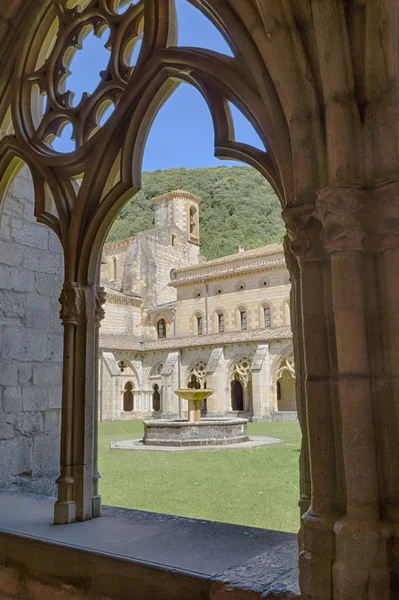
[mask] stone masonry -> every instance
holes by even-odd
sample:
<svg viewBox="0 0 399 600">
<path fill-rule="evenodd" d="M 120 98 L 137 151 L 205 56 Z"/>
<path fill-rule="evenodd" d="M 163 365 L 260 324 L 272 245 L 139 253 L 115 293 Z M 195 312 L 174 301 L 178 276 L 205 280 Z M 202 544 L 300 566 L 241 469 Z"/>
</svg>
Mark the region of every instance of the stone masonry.
<svg viewBox="0 0 399 600">
<path fill-rule="evenodd" d="M 33 191 L 30 173 L 24 168 L 11 185 L 3 205 L 0 233 L 0 251 L 2 258 L 0 268 L 0 399 L 0 487 L 21 487 L 25 490 L 42 494 L 52 494 L 55 490 L 55 483 L 59 470 L 59 434 L 60 424 L 63 334 L 59 316 L 59 301 L 63 263 L 62 249 L 54 233 L 47 227 L 37 223 L 34 214 Z"/>
</svg>

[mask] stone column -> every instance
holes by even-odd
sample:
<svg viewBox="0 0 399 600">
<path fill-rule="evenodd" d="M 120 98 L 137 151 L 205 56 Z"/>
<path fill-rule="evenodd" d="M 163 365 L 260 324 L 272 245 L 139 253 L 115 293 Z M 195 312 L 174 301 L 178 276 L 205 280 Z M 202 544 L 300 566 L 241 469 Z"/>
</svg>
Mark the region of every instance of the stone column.
<svg viewBox="0 0 399 600">
<path fill-rule="evenodd" d="M 334 600 L 361 598 L 384 600 L 390 597 L 390 587 L 386 539 L 387 533 L 379 520 L 379 497 L 374 425 L 369 366 L 369 349 L 366 329 L 365 310 L 365 292 L 363 278 L 364 265 L 362 256 L 364 231 L 361 222 L 361 215 L 366 199 L 365 193 L 356 184 L 325 189 L 318 196 L 319 215 L 323 225 L 324 244 L 331 257 L 331 285 L 336 341 L 341 442 L 343 451 L 346 515 L 335 522 L 336 548 L 336 558 L 334 566 Z"/>
<path fill-rule="evenodd" d="M 288 234 L 284 241 L 284 248 L 286 264 L 290 273 L 291 286 L 290 297 L 290 313 L 291 327 L 293 331 L 293 339 L 294 361 L 296 368 L 296 396 L 298 416 L 302 435 L 299 465 L 300 469 L 300 497 L 298 502 L 301 516 L 309 509 L 311 500 L 311 486 L 308 432 L 306 413 L 306 397 L 304 351 L 303 340 L 302 305 L 302 294 L 299 264 L 294 254 L 291 250 L 291 244 Z M 273 380 L 271 390 L 270 389 L 273 410 L 278 410 L 277 388 Z"/>
<path fill-rule="evenodd" d="M 100 362 L 99 357 L 99 331 L 101 323 L 105 316 L 105 312 L 103 307 L 105 303 L 106 297 L 105 289 L 100 286 L 94 286 L 93 289 L 94 294 L 95 328 L 94 332 L 95 336 L 94 349 L 94 362 L 92 372 L 94 380 L 94 388 L 93 392 L 94 410 L 93 437 L 93 486 L 92 509 L 92 514 L 93 518 L 101 516 L 101 496 L 99 495 L 98 482 L 101 477 L 98 468 L 98 433 L 99 411 L 99 366 Z"/>
<path fill-rule="evenodd" d="M 96 333 L 101 315 L 102 291 L 95 286 L 87 286 L 71 281 L 66 281 L 60 297 L 61 309 L 60 315 L 64 326 L 64 339 L 61 438 L 61 473 L 57 480 L 58 488 L 58 498 L 54 510 L 54 523 L 68 523 L 78 520 L 85 520 L 93 518 L 93 503 L 95 507 L 94 516 L 99 515 L 100 499 L 97 492 L 98 473 L 96 463 L 97 423 L 98 365 L 98 337 Z"/>
<path fill-rule="evenodd" d="M 262 345 L 257 348 L 252 364 L 252 381 L 253 409 L 252 422 L 260 422 L 266 420 L 271 420 L 271 408 L 269 400 L 269 385 L 271 378 L 269 344 Z M 259 361 L 256 360 L 259 356 Z"/>
<path fill-rule="evenodd" d="M 393 525 L 393 532 L 391 564 L 391 578 L 393 590 L 399 590 L 399 432 L 399 278 L 399 180 L 386 182 L 382 182 L 375 187 L 373 201 L 374 212 L 372 221 L 375 225 L 375 247 L 378 253 L 380 300 L 379 312 L 381 316 L 382 334 L 379 340 L 383 347 L 377 346 L 379 362 L 377 366 L 378 372 L 374 375 L 373 388 L 374 402 L 378 407 L 378 422 L 380 458 L 379 467 L 383 475 L 380 487 L 383 497 L 379 500 L 384 502 L 383 513 Z"/>
<path fill-rule="evenodd" d="M 325 297 L 324 292 L 326 265 L 328 257 L 322 246 L 320 235 L 320 225 L 313 216 L 315 205 L 308 205 L 285 209 L 284 216 L 291 241 L 290 251 L 296 255 L 299 267 L 300 289 L 300 305 L 296 304 L 296 310 L 293 321 L 295 334 L 300 338 L 295 342 L 303 347 L 303 365 L 299 362 L 299 369 L 303 368 L 306 375 L 305 385 L 306 409 L 301 399 L 301 416 L 303 420 L 303 407 L 307 418 L 307 429 L 309 453 L 311 468 L 311 505 L 302 517 L 301 545 L 299 558 L 300 566 L 300 583 L 303 600 L 330 600 L 332 585 L 332 568 L 334 557 L 334 541 L 333 528 L 336 512 L 336 470 L 334 450 L 334 437 L 330 390 L 330 370 L 328 348 L 328 336 L 325 312 Z"/>
</svg>

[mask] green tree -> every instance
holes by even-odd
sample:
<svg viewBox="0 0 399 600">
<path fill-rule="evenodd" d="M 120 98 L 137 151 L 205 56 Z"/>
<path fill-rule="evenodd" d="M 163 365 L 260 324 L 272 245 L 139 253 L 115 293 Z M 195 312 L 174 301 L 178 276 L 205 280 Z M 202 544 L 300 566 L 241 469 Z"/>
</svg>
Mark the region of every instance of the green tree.
<svg viewBox="0 0 399 600">
<path fill-rule="evenodd" d="M 154 210 L 152 204 L 152 198 L 176 189 L 183 189 L 201 197 L 200 218 L 201 254 L 208 260 L 234 253 L 236 244 L 243 244 L 247 250 L 273 242 L 282 240 L 284 231 L 280 203 L 269 183 L 255 169 L 248 167 L 220 167 L 212 168 L 159 170 L 149 173 L 143 173 L 143 188 L 122 209 L 109 234 L 108 241 L 113 241 L 133 236 L 141 231 L 151 229 L 154 225 Z"/>
</svg>

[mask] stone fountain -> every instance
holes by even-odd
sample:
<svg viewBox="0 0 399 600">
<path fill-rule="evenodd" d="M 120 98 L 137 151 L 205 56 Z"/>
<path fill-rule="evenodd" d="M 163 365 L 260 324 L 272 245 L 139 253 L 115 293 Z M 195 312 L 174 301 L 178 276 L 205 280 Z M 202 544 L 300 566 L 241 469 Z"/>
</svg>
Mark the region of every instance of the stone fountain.
<svg viewBox="0 0 399 600">
<path fill-rule="evenodd" d="M 247 432 L 247 419 L 237 418 L 201 418 L 201 402 L 207 398 L 213 393 L 213 389 L 179 389 L 174 392 L 181 399 L 188 401 L 188 419 L 164 420 L 158 420 L 144 421 L 144 433 L 143 444 L 150 446 L 189 446 L 226 445 L 248 442 L 249 438 Z"/>
</svg>

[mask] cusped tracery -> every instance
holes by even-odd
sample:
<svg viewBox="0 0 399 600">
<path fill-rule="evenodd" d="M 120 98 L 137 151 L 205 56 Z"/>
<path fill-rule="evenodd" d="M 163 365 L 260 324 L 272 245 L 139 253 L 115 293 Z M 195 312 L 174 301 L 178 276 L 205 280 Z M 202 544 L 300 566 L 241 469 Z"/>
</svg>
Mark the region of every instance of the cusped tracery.
<svg viewBox="0 0 399 600">
<path fill-rule="evenodd" d="M 35 145 L 45 144 L 51 148 L 55 137 L 60 136 L 65 127 L 72 127 L 72 139 L 76 150 L 83 145 L 105 124 L 126 88 L 138 61 L 144 30 L 144 1 L 140 0 L 131 3 L 118 0 L 92 0 L 88 1 L 58 0 L 55 4 L 59 16 L 51 15 L 42 22 L 42 29 L 48 28 L 47 34 L 40 30 L 33 45 L 36 52 L 28 60 L 29 66 L 23 75 L 21 94 L 29 100 L 25 105 L 30 107 L 30 111 L 24 111 L 22 117 L 26 122 L 25 130 Z"/>
</svg>

